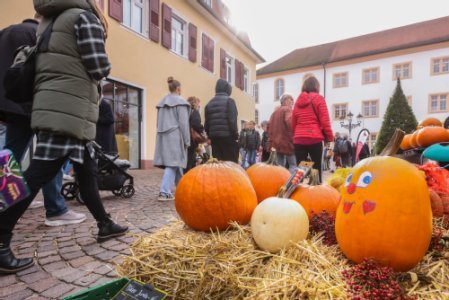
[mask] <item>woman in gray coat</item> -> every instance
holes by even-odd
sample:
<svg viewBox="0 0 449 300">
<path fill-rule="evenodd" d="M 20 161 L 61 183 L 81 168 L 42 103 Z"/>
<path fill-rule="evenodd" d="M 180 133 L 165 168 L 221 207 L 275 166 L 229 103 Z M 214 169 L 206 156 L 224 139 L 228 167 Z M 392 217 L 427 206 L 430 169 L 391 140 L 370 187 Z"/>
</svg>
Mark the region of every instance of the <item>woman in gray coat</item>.
<svg viewBox="0 0 449 300">
<path fill-rule="evenodd" d="M 187 165 L 187 150 L 190 145 L 190 129 L 189 124 L 190 106 L 188 102 L 180 96 L 181 92 L 181 83 L 169 76 L 168 83 L 170 94 L 164 97 L 157 106 L 158 111 L 157 118 L 157 132 L 154 165 L 165 169 L 161 184 L 158 200 L 163 201 L 170 200 L 174 200 L 173 191 L 183 174 L 183 170 Z"/>
</svg>

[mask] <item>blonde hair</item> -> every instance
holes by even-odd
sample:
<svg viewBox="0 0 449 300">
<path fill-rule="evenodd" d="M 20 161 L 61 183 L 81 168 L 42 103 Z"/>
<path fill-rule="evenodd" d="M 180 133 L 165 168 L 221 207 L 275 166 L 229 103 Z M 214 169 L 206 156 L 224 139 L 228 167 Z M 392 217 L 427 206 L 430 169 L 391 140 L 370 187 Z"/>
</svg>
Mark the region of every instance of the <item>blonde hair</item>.
<svg viewBox="0 0 449 300">
<path fill-rule="evenodd" d="M 98 6 L 97 1 L 98 0 L 90 0 L 89 2 L 92 8 L 93 12 L 100 21 L 100 22 L 102 25 L 103 26 L 105 39 L 107 38 L 108 34 L 108 23 L 103 13 L 101 8 Z"/>
<path fill-rule="evenodd" d="M 200 99 L 198 97 L 192 96 L 187 99 L 187 100 L 193 109 L 198 109 L 200 101 Z"/>
</svg>

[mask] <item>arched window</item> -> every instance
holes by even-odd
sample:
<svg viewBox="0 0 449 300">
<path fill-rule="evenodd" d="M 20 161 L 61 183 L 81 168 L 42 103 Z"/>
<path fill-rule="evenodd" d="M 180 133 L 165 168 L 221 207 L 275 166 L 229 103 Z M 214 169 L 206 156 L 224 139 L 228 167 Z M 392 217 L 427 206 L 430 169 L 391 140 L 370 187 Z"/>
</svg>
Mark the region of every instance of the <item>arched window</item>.
<svg viewBox="0 0 449 300">
<path fill-rule="evenodd" d="M 284 79 L 277 79 L 275 82 L 275 101 L 280 100 L 280 97 L 284 94 L 285 90 L 285 84 Z"/>
</svg>

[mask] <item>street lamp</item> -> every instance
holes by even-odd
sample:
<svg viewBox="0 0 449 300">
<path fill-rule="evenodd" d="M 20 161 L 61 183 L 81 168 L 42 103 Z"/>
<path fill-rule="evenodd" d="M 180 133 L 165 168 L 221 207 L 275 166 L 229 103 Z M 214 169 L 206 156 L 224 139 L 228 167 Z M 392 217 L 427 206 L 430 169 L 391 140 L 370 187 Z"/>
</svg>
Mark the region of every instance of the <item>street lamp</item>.
<svg viewBox="0 0 449 300">
<path fill-rule="evenodd" d="M 345 128 L 349 130 L 349 138 L 351 138 L 351 133 L 352 129 L 357 128 L 355 127 L 361 126 L 363 115 L 362 115 L 359 113 L 356 117 L 356 123 L 353 123 L 353 116 L 354 116 L 350 111 L 347 115 L 348 124 L 345 124 L 344 119 L 344 117 L 341 118 L 340 124 L 342 128 Z"/>
</svg>

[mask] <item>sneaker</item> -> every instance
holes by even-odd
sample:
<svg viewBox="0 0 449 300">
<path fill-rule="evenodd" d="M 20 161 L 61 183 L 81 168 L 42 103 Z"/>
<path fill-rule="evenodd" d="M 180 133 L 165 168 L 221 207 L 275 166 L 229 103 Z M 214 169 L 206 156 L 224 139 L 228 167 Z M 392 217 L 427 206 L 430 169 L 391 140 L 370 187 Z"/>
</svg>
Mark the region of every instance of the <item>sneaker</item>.
<svg viewBox="0 0 449 300">
<path fill-rule="evenodd" d="M 173 195 L 163 194 L 165 193 L 160 193 L 158 197 L 158 201 L 170 201 L 175 200 L 175 199 Z"/>
<path fill-rule="evenodd" d="M 44 206 L 44 203 L 42 201 L 34 200 L 34 202 L 33 200 L 29 206 L 30 209 L 39 208 Z"/>
<path fill-rule="evenodd" d="M 73 176 L 67 174 L 63 174 L 63 180 L 66 181 L 73 181 L 75 180 Z"/>
<path fill-rule="evenodd" d="M 50 226 L 60 226 L 72 224 L 77 224 L 82 222 L 86 219 L 86 215 L 81 213 L 77 213 L 71 210 L 69 210 L 64 214 L 59 216 L 51 217 L 46 217 L 45 221 L 45 225 Z"/>
<path fill-rule="evenodd" d="M 111 238 L 120 236 L 124 235 L 128 231 L 128 227 L 124 226 L 121 226 L 115 223 L 112 220 L 108 219 L 107 220 L 97 223 L 97 225 L 99 229 L 97 238 L 97 242 L 101 243 Z"/>
</svg>

